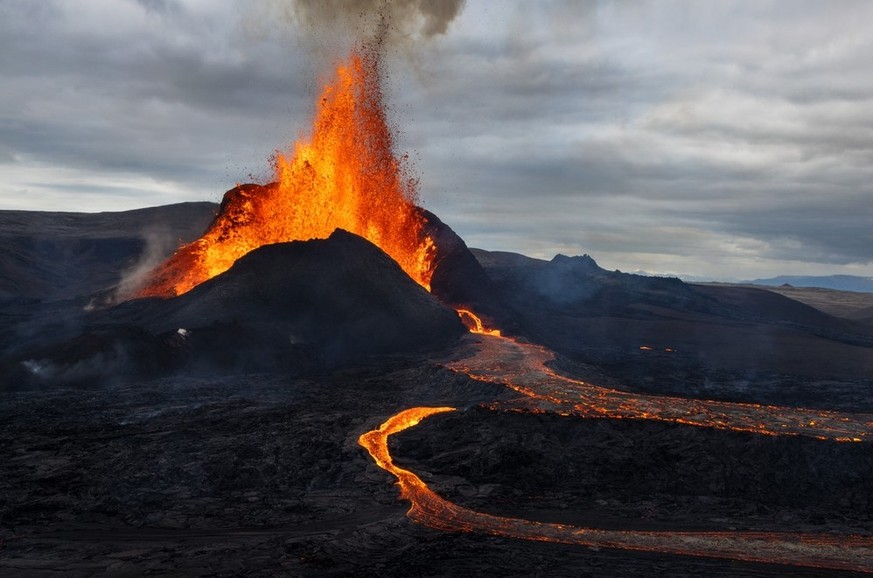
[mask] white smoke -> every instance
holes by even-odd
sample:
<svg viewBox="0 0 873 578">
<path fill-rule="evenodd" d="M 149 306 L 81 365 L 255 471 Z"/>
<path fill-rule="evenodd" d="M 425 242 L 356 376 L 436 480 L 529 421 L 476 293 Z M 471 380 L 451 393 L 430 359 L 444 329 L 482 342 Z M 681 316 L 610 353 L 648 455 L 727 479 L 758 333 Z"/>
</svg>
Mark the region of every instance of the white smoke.
<svg viewBox="0 0 873 578">
<path fill-rule="evenodd" d="M 154 269 L 174 252 L 178 245 L 178 239 L 174 238 L 166 227 L 155 227 L 142 231 L 141 235 L 145 242 L 145 247 L 138 261 L 128 269 L 124 271 L 115 292 L 107 304 L 112 305 L 129 298 L 145 285 Z"/>
</svg>

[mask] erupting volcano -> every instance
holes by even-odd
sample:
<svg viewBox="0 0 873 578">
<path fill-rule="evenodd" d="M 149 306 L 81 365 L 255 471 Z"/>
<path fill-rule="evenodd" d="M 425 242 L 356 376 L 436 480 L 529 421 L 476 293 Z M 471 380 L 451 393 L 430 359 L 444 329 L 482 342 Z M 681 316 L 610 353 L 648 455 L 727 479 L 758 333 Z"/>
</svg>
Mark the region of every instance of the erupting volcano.
<svg viewBox="0 0 873 578">
<path fill-rule="evenodd" d="M 397 150 L 382 89 L 382 58 L 390 47 L 444 33 L 463 0 L 297 1 L 287 7 L 301 25 L 322 31 L 331 42 L 358 39 L 325 81 L 314 106 L 311 133 L 273 157 L 270 184 L 239 184 L 217 205 L 203 202 L 96 215 L 0 213 L 0 441 L 0 575 L 43 569 L 52 573 L 202 574 L 383 575 L 425 575 L 773 576 L 782 566 L 817 577 L 873 572 L 873 301 L 815 293 L 810 304 L 751 287 L 696 284 L 605 270 L 589 256 L 542 258 L 473 248 L 437 216 L 418 206 L 418 180 Z M 155 269 L 148 232 L 164 228 L 176 244 L 162 246 Z"/>
<path fill-rule="evenodd" d="M 230 268 L 236 260 L 260 246 L 275 243 L 328 237 L 338 227 L 368 239 L 392 257 L 412 279 L 429 289 L 434 253 L 433 242 L 424 230 L 424 217 L 415 205 L 417 180 L 409 174 L 404 162 L 394 155 L 392 135 L 386 119 L 380 81 L 379 49 L 362 45 L 336 70 L 334 79 L 325 86 L 319 98 L 311 138 L 307 141 L 298 141 L 289 155 L 277 153 L 274 163 L 275 182 L 265 187 L 240 186 L 227 194 L 215 219 L 201 238 L 183 247 L 154 271 L 148 283 L 137 292 L 136 297 L 172 297 L 183 293 Z"/>
</svg>

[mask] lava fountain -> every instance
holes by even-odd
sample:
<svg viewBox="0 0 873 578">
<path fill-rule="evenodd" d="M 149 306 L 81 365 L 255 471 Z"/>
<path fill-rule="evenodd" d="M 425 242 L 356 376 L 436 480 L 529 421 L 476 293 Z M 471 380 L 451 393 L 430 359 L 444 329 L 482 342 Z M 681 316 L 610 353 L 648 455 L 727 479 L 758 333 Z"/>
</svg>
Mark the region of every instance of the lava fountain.
<svg viewBox="0 0 873 578">
<path fill-rule="evenodd" d="M 298 140 L 289 154 L 277 153 L 274 162 L 275 182 L 265 187 L 250 185 L 239 186 L 225 196 L 218 214 L 203 236 L 180 249 L 152 273 L 147 284 L 136 293 L 136 297 L 171 297 L 185 293 L 199 284 L 229 269 L 238 258 L 263 245 L 275 243 L 328 237 L 335 229 L 341 228 L 366 238 L 391 256 L 412 279 L 429 289 L 435 250 L 433 242 L 424 229 L 425 221 L 415 204 L 417 197 L 417 180 L 409 175 L 403 161 L 395 156 L 391 131 L 386 120 L 381 87 L 379 49 L 364 46 L 354 49 L 346 62 L 338 66 L 332 79 L 323 89 L 319 98 L 311 138 L 307 141 Z"/>
</svg>

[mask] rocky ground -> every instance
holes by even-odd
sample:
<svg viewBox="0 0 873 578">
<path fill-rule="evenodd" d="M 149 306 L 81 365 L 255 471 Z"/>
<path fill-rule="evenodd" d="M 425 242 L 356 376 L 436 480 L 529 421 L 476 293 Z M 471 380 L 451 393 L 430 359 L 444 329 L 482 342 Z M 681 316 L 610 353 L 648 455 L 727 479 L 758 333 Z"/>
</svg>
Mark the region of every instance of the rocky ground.
<svg viewBox="0 0 873 578">
<path fill-rule="evenodd" d="M 408 521 L 393 480 L 357 445 L 357 437 L 399 410 L 420 405 L 452 405 L 467 410 L 434 417 L 391 440 L 392 454 L 447 498 L 483 512 L 615 529 L 748 529 L 873 534 L 873 458 L 870 446 L 759 436 L 643 422 L 588 420 L 489 411 L 477 404 L 513 397 L 507 388 L 475 382 L 440 367 L 440 361 L 465 349 L 352 361 L 356 367 L 321 362 L 328 347 L 271 334 L 263 324 L 243 330 L 238 322 L 260 315 L 271 324 L 289 308 L 282 306 L 299 280 L 321 301 L 295 298 L 291 304 L 318 303 L 282 317 L 294 328 L 313 311 L 350 323 L 374 311 L 401 318 L 399 338 L 383 349 L 385 314 L 355 329 L 362 338 L 361 354 L 412 349 L 418 337 L 437 348 L 464 330 L 453 316 L 444 340 L 435 340 L 434 325 L 410 325 L 399 304 L 410 304 L 410 314 L 432 309 L 405 289 L 411 280 L 392 281 L 368 265 L 371 275 L 313 285 L 314 274 L 286 278 L 287 261 L 257 269 L 250 284 L 233 275 L 198 294 L 146 310 L 137 304 L 93 312 L 92 304 L 105 304 L 183 241 L 195 238 L 213 216 L 215 205 L 193 204 L 102 215 L 0 211 L 0 236 L 9 250 L 0 257 L 0 357 L 9 357 L 0 369 L 0 406 L 0 576 L 186 575 L 337 576 L 846 576 L 850 573 L 580 547 L 431 530 Z M 519 255 L 469 251 L 461 239 L 429 212 L 427 222 L 440 252 L 431 290 L 446 304 L 473 308 L 490 324 L 559 351 L 556 368 L 597 384 L 649 392 L 873 412 L 873 329 L 863 312 L 841 320 L 772 293 L 746 288 L 690 287 L 676 280 L 655 280 L 601 270 L 590 257 L 533 260 Z M 84 361 L 95 360 L 99 378 L 43 379 L 44 359 L 65 362 L 77 377 Z M 345 309 L 350 286 L 370 302 Z M 338 261 L 331 257 L 315 268 L 334 275 Z M 121 351 L 119 370 L 99 356 Z M 347 338 L 350 329 L 341 323 L 326 332 Z M 215 371 L 185 361 L 203 357 Z M 23 381 L 12 369 L 39 377 Z"/>
<path fill-rule="evenodd" d="M 652 529 L 748 527 L 870 532 L 870 449 L 857 446 L 814 445 L 803 440 L 769 441 L 749 436 L 653 424 L 580 420 L 498 413 L 476 408 L 476 403 L 512 395 L 500 386 L 476 383 L 439 367 L 432 359 L 397 357 L 343 372 L 300 379 L 251 374 L 212 379 L 178 378 L 92 389 L 3 393 L 0 409 L 0 574 L 20 576 L 260 575 L 377 576 L 445 575 L 702 576 L 841 576 L 850 574 L 716 560 L 592 549 L 429 530 L 407 521 L 391 477 L 378 468 L 356 443 L 357 437 L 396 411 L 414 405 L 454 405 L 473 409 L 424 422 L 391 442 L 399 462 L 411 466 L 447 497 L 480 509 L 547 520 L 588 521 L 607 527 L 644 527 Z M 766 479 L 775 464 L 746 483 L 757 467 L 783 454 L 794 467 L 770 484 Z M 783 503 L 761 503 L 801 471 L 811 474 Z M 810 495 L 835 483 L 825 500 L 804 506 Z"/>
<path fill-rule="evenodd" d="M 475 407 L 463 412 L 432 417 L 417 427 L 395 435 L 393 451 L 400 466 L 437 475 L 433 486 L 453 501 L 476 510 L 570 524 L 613 529 L 655 530 L 667 528 L 693 530 L 801 531 L 815 533 L 870 534 L 873 529 L 873 449 L 867 444 L 842 443 L 798 437 L 778 437 L 636 420 L 584 419 L 547 414 L 513 414 Z"/>
</svg>

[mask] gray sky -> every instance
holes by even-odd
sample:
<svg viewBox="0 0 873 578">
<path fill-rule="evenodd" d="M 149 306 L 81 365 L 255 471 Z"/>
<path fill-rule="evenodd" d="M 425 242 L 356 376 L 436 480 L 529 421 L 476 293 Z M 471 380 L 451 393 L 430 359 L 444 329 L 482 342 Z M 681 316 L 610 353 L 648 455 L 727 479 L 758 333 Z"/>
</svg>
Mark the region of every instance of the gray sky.
<svg viewBox="0 0 873 578">
<path fill-rule="evenodd" d="M 474 246 L 539 256 L 589 253 L 605 268 L 737 278 L 792 274 L 873 274 L 873 79 L 871 72 L 873 1 L 565 1 L 515 2 L 471 0 L 446 33 L 409 57 L 389 58 L 386 92 L 401 151 L 410 151 L 421 180 L 421 200 Z M 324 55 L 315 56 L 295 29 L 275 20 L 273 4 L 207 0 L 94 0 L 58 1 L 0 0 L 0 208 L 91 211 L 126 209 L 189 200 L 216 200 L 236 183 L 269 178 L 269 155 L 307 133 Z"/>
</svg>

